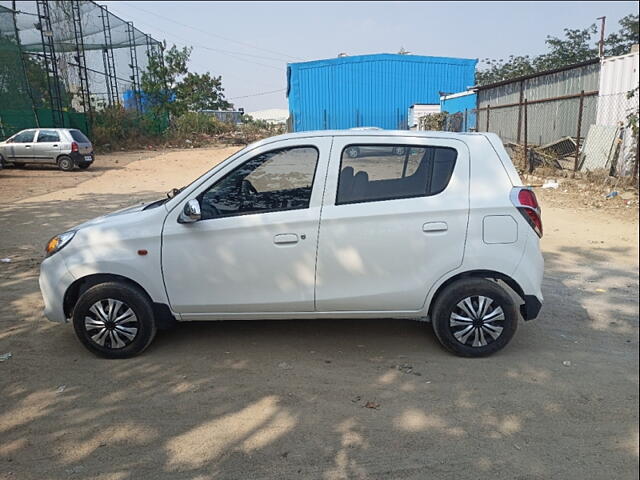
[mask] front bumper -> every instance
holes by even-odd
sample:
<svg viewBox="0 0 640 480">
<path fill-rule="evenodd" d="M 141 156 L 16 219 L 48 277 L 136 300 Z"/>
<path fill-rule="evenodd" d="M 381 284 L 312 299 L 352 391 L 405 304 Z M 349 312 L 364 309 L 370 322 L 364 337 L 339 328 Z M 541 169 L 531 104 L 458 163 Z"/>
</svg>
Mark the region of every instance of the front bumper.
<svg viewBox="0 0 640 480">
<path fill-rule="evenodd" d="M 60 251 L 49 257 L 44 259 L 40 268 L 39 284 L 44 303 L 44 314 L 50 321 L 57 322 L 66 322 L 67 320 L 64 310 L 64 296 L 68 288 L 75 279 L 68 270 Z"/>
</svg>

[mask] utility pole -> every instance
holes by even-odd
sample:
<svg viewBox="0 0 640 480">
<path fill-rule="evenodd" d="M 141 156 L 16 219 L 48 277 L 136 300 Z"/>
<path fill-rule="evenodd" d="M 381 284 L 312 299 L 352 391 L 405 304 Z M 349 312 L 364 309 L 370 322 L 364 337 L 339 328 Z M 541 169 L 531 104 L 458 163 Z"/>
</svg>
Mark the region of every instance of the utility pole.
<svg viewBox="0 0 640 480">
<path fill-rule="evenodd" d="M 602 16 L 604 17 L 599 17 L 596 19 L 601 20 L 600 36 L 599 47 L 599 55 L 600 57 L 604 57 L 604 50 L 605 28 L 605 24 L 606 16 Z"/>
</svg>

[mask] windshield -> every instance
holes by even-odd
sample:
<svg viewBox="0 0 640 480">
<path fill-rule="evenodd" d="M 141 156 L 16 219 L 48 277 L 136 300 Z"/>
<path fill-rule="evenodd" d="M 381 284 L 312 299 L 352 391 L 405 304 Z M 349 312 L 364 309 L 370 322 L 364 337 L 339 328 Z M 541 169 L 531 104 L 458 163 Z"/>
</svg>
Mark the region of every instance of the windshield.
<svg viewBox="0 0 640 480">
<path fill-rule="evenodd" d="M 161 205 L 176 197 L 180 193 L 186 189 L 189 189 L 190 187 L 199 183 L 203 180 L 210 174 L 211 170 L 210 169 L 198 177 L 187 185 L 180 188 L 173 188 L 166 193 L 166 197 L 150 203 L 145 206 L 144 210 L 156 207 Z M 248 147 L 246 147 L 228 157 L 213 167 L 212 168 L 216 168 L 221 167 L 225 164 L 243 153 Z"/>
</svg>

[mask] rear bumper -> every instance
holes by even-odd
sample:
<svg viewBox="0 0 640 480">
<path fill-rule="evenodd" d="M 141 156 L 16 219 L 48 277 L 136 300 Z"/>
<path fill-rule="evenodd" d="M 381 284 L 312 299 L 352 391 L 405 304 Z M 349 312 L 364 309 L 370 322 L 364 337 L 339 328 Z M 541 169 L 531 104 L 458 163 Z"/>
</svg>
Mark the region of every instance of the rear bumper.
<svg viewBox="0 0 640 480">
<path fill-rule="evenodd" d="M 525 321 L 535 319 L 538 315 L 541 309 L 542 305 L 541 301 L 534 295 L 524 295 L 524 303 L 520 307 L 520 311 L 522 316 Z"/>
<path fill-rule="evenodd" d="M 70 156 L 76 165 L 85 164 L 89 164 L 93 163 L 94 159 L 94 155 L 93 152 L 89 154 L 82 154 L 78 152 L 72 152 L 71 151 Z"/>
</svg>

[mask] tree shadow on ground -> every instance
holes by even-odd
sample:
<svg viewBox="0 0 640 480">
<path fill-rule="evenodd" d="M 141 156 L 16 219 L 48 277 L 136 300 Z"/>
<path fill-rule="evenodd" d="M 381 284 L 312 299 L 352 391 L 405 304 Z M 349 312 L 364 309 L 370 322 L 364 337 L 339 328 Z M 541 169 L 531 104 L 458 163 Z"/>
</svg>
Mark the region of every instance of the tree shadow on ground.
<svg viewBox="0 0 640 480">
<path fill-rule="evenodd" d="M 545 303 L 540 319 L 522 324 L 510 347 L 489 358 L 472 360 L 453 357 L 439 347 L 428 325 L 402 320 L 237 321 L 183 324 L 161 333 L 142 356 L 123 361 L 108 361 L 91 356 L 76 340 L 70 327 L 51 324 L 42 318 L 37 276 L 42 246 L 48 237 L 92 217 L 143 199 L 152 200 L 158 193 L 146 192 L 139 195 L 93 195 L 66 201 L 22 204 L 0 208 L 3 239 L 0 254 L 15 260 L 0 266 L 0 353 L 10 351 L 14 356 L 0 365 L 0 477 L 27 479 L 97 478 L 102 479 L 180 479 L 315 478 L 334 479 L 515 478 L 519 479 L 631 477 L 637 466 L 637 302 L 629 295 L 637 285 L 637 271 L 609 260 L 618 253 L 569 248 L 546 254 Z"/>
</svg>

